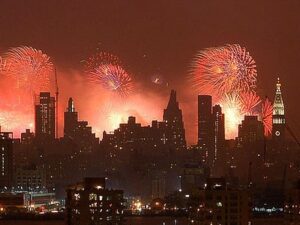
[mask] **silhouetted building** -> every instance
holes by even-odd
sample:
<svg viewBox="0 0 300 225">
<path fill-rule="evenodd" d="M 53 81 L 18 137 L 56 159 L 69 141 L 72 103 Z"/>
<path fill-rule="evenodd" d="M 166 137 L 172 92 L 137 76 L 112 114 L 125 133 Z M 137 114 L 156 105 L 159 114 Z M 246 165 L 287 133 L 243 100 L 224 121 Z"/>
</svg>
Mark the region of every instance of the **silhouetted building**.
<svg viewBox="0 0 300 225">
<path fill-rule="evenodd" d="M 36 138 L 40 140 L 47 139 L 55 139 L 55 98 L 50 96 L 50 92 L 41 92 L 38 99 L 38 103 L 35 106 L 35 132 Z"/>
<path fill-rule="evenodd" d="M 243 122 L 242 120 L 242 124 L 239 125 L 238 132 L 238 143 L 242 145 L 248 144 L 250 143 L 254 143 L 258 141 L 260 141 L 264 139 L 264 134 L 263 125 L 261 121 L 259 121 L 257 116 L 245 116 Z"/>
<path fill-rule="evenodd" d="M 45 169 L 41 167 L 39 167 L 33 164 L 26 166 L 19 166 L 17 167 L 15 173 L 14 180 L 15 186 L 14 184 L 15 189 L 19 191 L 36 192 L 45 191 L 47 183 Z"/>
<path fill-rule="evenodd" d="M 280 142 L 284 141 L 285 137 L 285 123 L 286 125 L 285 116 L 285 112 L 283 100 L 281 90 L 281 84 L 279 78 L 278 79 L 276 86 L 276 90 L 275 97 L 273 105 L 272 127 L 272 139 L 275 141 Z"/>
<path fill-rule="evenodd" d="M 213 154 L 212 155 L 213 147 L 213 129 L 212 108 L 212 96 L 206 95 L 199 95 L 198 98 L 198 145 L 200 149 L 200 150 L 204 151 L 206 158 L 207 163 L 212 164 Z"/>
<path fill-rule="evenodd" d="M 0 132 L 0 190 L 5 191 L 6 191 L 10 190 L 13 184 L 13 133 L 11 132 Z"/>
<path fill-rule="evenodd" d="M 93 224 L 114 225 L 118 225 L 122 224 L 122 219 L 124 204 L 123 195 L 123 191 L 117 190 L 106 189 L 105 184 L 105 178 L 85 178 L 84 182 L 71 186 L 67 189 L 66 208 L 66 225 L 82 225 Z"/>
<path fill-rule="evenodd" d="M 207 187 L 201 190 L 197 193 L 197 197 L 198 201 L 194 202 L 193 206 L 189 208 L 189 219 L 192 224 L 232 224 L 246 225 L 251 224 L 250 215 L 251 210 L 249 198 L 249 194 L 246 190 L 242 190 L 238 189 L 228 188 L 224 179 L 220 178 L 211 178 L 207 180 Z"/>
<path fill-rule="evenodd" d="M 66 111 L 64 114 L 64 136 L 67 137 L 72 138 L 72 140 L 75 136 L 76 129 L 78 124 L 78 113 L 75 111 L 74 102 L 72 98 L 69 98 L 68 102 L 68 106 Z"/>
<path fill-rule="evenodd" d="M 225 145 L 225 117 L 223 113 L 222 114 L 222 109 L 220 105 L 215 105 L 213 108 L 213 115 L 212 113 L 213 119 L 213 133 L 214 137 L 213 142 L 213 150 L 214 148 L 213 155 L 213 162 L 215 162 L 218 158 L 222 150 L 223 152 Z"/>
<path fill-rule="evenodd" d="M 31 145 L 33 143 L 34 139 L 34 133 L 29 130 L 31 129 L 26 129 L 25 133 L 21 133 L 21 144 L 24 145 Z"/>
<path fill-rule="evenodd" d="M 183 193 L 190 194 L 194 191 L 200 188 L 204 188 L 207 179 L 210 175 L 210 171 L 209 171 L 208 167 L 198 163 L 188 163 L 190 164 L 185 164 L 183 170 L 182 168 L 181 177 L 181 188 L 183 192 Z"/>
<path fill-rule="evenodd" d="M 171 90 L 170 98 L 166 109 L 164 110 L 163 119 L 166 124 L 166 135 L 167 143 L 171 146 L 175 148 L 177 149 L 175 150 L 181 150 L 186 148 L 185 130 L 182 115 L 182 111 L 179 107 L 179 104 L 176 97 L 176 92 L 175 90 Z"/>
<path fill-rule="evenodd" d="M 68 106 L 66 111 L 64 114 L 64 138 L 67 139 L 71 140 L 76 146 L 78 152 L 86 152 L 84 153 L 92 152 L 95 147 L 99 144 L 99 140 L 92 131 L 92 128 L 89 126 L 87 121 L 78 121 L 78 114 L 75 110 L 74 103 L 72 98 L 69 98 L 68 102 Z"/>
</svg>

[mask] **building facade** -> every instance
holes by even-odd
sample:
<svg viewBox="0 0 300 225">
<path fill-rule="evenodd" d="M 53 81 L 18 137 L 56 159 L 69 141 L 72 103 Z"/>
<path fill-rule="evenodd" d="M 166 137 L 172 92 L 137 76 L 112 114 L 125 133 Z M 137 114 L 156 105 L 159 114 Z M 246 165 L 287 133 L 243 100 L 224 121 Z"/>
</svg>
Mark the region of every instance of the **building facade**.
<svg viewBox="0 0 300 225">
<path fill-rule="evenodd" d="M 69 187 L 67 190 L 66 207 L 66 224 L 69 225 L 117 225 L 122 224 L 123 212 L 124 204 L 123 195 L 123 191 L 117 190 L 106 189 L 105 184 L 105 178 L 85 178 L 83 182 Z"/>
<path fill-rule="evenodd" d="M 36 138 L 40 140 L 47 139 L 55 139 L 55 98 L 50 96 L 50 92 L 41 92 L 38 98 L 38 102 L 35 106 L 35 132 Z"/>
<path fill-rule="evenodd" d="M 186 149 L 186 145 L 185 132 L 182 114 L 182 110 L 179 107 L 179 103 L 178 103 L 175 90 L 171 90 L 170 97 L 167 107 L 164 111 L 163 116 L 163 120 L 165 123 L 165 129 L 166 139 L 168 143 L 171 148 L 175 148 L 177 150 L 181 150 Z"/>
<path fill-rule="evenodd" d="M 5 191 L 7 191 L 11 189 L 13 184 L 13 133 L 11 132 L 0 132 L 0 190 Z"/>
</svg>

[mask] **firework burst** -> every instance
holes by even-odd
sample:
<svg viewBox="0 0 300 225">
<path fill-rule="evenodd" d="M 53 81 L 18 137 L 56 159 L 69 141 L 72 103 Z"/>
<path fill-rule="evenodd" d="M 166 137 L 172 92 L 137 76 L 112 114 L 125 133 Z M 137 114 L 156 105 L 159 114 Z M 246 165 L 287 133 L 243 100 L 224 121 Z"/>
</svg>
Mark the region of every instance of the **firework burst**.
<svg viewBox="0 0 300 225">
<path fill-rule="evenodd" d="M 216 97 L 221 97 L 225 94 L 229 94 L 243 92 L 247 92 L 254 89 L 256 86 L 256 80 L 257 74 L 255 62 L 246 49 L 236 44 L 234 45 L 228 45 L 221 47 L 209 48 L 199 52 L 194 61 L 192 67 L 192 78 L 193 84 L 197 89 L 203 93 L 212 95 Z"/>
<path fill-rule="evenodd" d="M 31 47 L 24 46 L 22 47 L 18 47 L 10 49 L 7 53 L 5 57 L 7 64 L 10 65 L 7 71 L 7 75 L 16 81 L 17 85 L 16 85 L 18 89 L 26 89 L 32 93 L 36 93 L 44 90 L 48 90 L 50 81 L 51 73 L 53 70 L 53 65 L 51 62 L 49 57 L 40 50 L 35 49 Z"/>
<path fill-rule="evenodd" d="M 273 106 L 271 102 L 270 102 L 268 98 L 267 98 L 263 101 L 262 105 L 262 109 L 261 114 L 262 120 L 264 127 L 264 132 L 265 136 L 269 136 L 272 132 L 272 122 Z"/>
<path fill-rule="evenodd" d="M 240 94 L 241 110 L 242 114 L 247 115 L 253 115 L 257 113 L 256 110 L 257 106 L 261 103 L 260 97 L 254 92 L 244 92 Z"/>
<path fill-rule="evenodd" d="M 106 89 L 121 96 L 126 96 L 132 92 L 133 86 L 133 82 L 131 77 L 121 66 L 117 65 L 109 64 L 104 64 L 106 65 L 102 65 L 95 69 L 95 71 L 90 73 L 90 78 L 92 82 L 99 83 Z"/>
</svg>

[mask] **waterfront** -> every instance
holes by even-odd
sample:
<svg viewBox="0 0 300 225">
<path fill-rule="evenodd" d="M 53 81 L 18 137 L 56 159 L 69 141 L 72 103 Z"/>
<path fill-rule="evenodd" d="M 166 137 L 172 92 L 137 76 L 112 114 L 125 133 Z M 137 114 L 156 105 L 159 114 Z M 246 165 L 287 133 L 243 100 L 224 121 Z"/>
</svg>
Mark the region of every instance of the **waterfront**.
<svg viewBox="0 0 300 225">
<path fill-rule="evenodd" d="M 126 217 L 125 225 L 187 225 L 187 220 L 186 218 L 182 218 L 162 217 L 128 217 L 127 219 Z M 11 220 L 1 221 L 0 219 L 0 225 L 65 225 L 65 222 L 62 220 L 50 220 L 46 221 L 38 220 Z"/>
</svg>

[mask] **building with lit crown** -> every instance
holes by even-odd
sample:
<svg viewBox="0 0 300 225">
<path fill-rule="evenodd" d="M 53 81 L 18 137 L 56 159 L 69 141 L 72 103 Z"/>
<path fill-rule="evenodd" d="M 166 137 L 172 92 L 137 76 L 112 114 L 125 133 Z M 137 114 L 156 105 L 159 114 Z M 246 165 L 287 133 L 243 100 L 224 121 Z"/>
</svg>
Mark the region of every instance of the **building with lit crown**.
<svg viewBox="0 0 300 225">
<path fill-rule="evenodd" d="M 278 78 L 276 86 L 276 91 L 273 106 L 272 125 L 272 139 L 276 142 L 280 142 L 284 141 L 285 137 L 285 129 L 286 125 L 285 114 L 285 110 L 282 95 L 281 88 L 281 84 L 279 78 Z"/>
</svg>

